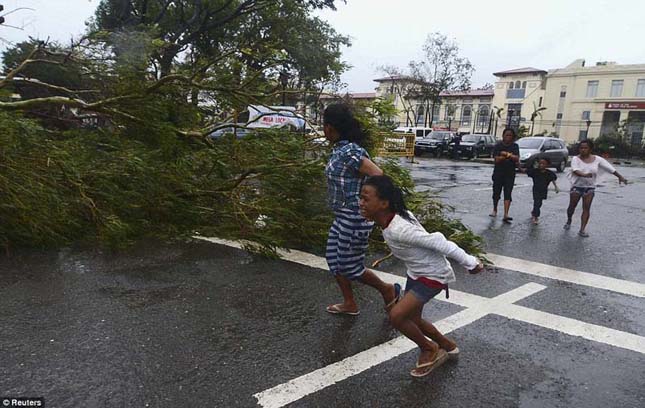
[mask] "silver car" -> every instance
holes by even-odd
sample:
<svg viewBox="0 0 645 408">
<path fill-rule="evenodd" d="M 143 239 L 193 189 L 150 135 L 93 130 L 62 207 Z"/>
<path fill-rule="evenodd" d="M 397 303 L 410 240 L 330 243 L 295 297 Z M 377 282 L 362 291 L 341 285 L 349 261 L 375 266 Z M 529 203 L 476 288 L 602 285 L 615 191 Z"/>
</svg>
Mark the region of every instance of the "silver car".
<svg viewBox="0 0 645 408">
<path fill-rule="evenodd" d="M 563 172 L 568 162 L 568 150 L 564 141 L 560 139 L 551 137 L 524 137 L 517 141 L 520 152 L 520 167 L 534 166 L 538 157 L 547 157 L 551 163 L 551 167 L 555 167 L 558 172 Z"/>
</svg>

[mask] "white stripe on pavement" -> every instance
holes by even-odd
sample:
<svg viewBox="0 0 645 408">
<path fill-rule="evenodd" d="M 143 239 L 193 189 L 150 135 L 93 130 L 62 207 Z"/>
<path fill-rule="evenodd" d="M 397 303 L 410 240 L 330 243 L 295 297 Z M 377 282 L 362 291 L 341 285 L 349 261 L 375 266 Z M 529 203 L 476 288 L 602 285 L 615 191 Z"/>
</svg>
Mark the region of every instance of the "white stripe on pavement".
<svg viewBox="0 0 645 408">
<path fill-rule="evenodd" d="M 642 298 L 645 298 L 645 284 L 584 272 L 574 270 L 500 255 L 492 254 L 486 254 L 486 257 L 490 259 L 496 266 L 506 269 L 536 276 L 568 282 L 629 295 Z"/>
<path fill-rule="evenodd" d="M 645 299 L 645 284 L 569 269 L 526 260 L 493 254 L 486 255 L 496 266 L 506 269 L 536 276 L 582 285 L 629 295 Z M 325 259 L 305 252 L 294 250 L 290 251 L 280 250 L 278 252 L 283 258 L 293 262 L 321 269 L 328 270 Z M 195 237 L 212 242 L 238 248 L 243 248 L 239 242 L 215 238 Z"/>
<path fill-rule="evenodd" d="M 467 308 L 436 323 L 440 331 L 447 333 L 469 324 L 490 314 L 494 314 L 593 341 L 645 354 L 645 337 L 600 326 L 514 304 L 514 303 L 546 288 L 545 286 L 535 283 L 529 283 L 493 298 L 488 298 L 451 289 L 451 299 L 436 298 L 440 300 Z M 278 408 L 300 399 L 413 349 L 417 346 L 403 336 L 388 342 L 264 391 L 254 395 L 263 407 Z M 568 280 L 579 284 L 617 291 L 642 297 L 639 291 L 629 289 L 630 285 L 642 285 L 636 283 L 525 261 L 494 255 L 495 259 L 505 263 L 505 269 L 517 270 L 518 264 L 524 268 L 521 272 L 554 279 L 563 280 L 561 275 L 553 275 L 540 269 L 569 273 Z M 300 251 L 279 251 L 280 255 L 286 260 L 312 267 L 326 270 L 327 266 L 324 258 Z M 406 281 L 403 277 L 379 271 L 373 271 L 383 280 L 390 283 Z M 236 242 L 214 238 L 195 237 L 215 243 L 240 248 L 241 244 Z"/>
<path fill-rule="evenodd" d="M 337 383 L 377 365 L 390 360 L 417 347 L 415 343 L 402 336 L 364 351 L 340 361 L 256 394 L 254 396 L 263 408 L 279 408 Z M 471 309 L 467 309 L 435 323 L 436 327 L 445 334 L 471 323 L 483 317 L 487 313 Z"/>
</svg>

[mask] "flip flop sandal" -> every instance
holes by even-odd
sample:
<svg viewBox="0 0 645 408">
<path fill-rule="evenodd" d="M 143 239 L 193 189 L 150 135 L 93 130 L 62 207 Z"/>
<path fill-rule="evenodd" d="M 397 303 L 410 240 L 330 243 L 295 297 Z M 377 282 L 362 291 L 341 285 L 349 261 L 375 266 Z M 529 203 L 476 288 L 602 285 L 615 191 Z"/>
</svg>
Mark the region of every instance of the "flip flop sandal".
<svg viewBox="0 0 645 408">
<path fill-rule="evenodd" d="M 331 314 L 341 315 L 358 316 L 360 313 L 360 311 L 352 312 L 339 309 L 338 305 L 334 305 L 328 306 L 326 309 L 327 312 Z"/>
<path fill-rule="evenodd" d="M 581 237 L 589 237 L 589 234 L 586 232 L 582 232 L 582 231 L 577 234 Z"/>
<path fill-rule="evenodd" d="M 400 284 L 396 283 L 394 284 L 395 294 L 395 298 L 389 303 L 385 306 L 384 307 L 384 311 L 389 311 L 401 298 L 402 289 Z"/>
<path fill-rule="evenodd" d="M 417 364 L 415 369 L 410 372 L 411 376 L 418 378 L 426 376 L 432 372 L 435 369 L 444 363 L 449 357 L 447 352 L 443 349 L 439 349 L 436 356 L 434 360 L 428 363 L 422 364 Z M 417 369 L 421 369 L 424 368 L 424 370 L 420 372 L 414 371 Z"/>
<path fill-rule="evenodd" d="M 458 359 L 458 358 L 460 351 L 458 347 L 455 347 L 453 350 L 447 351 L 448 357 L 450 360 L 454 360 Z"/>
<path fill-rule="evenodd" d="M 503 222 L 507 224 L 511 224 L 512 222 L 512 218 L 510 217 L 506 217 L 508 218 L 503 218 Z"/>
</svg>

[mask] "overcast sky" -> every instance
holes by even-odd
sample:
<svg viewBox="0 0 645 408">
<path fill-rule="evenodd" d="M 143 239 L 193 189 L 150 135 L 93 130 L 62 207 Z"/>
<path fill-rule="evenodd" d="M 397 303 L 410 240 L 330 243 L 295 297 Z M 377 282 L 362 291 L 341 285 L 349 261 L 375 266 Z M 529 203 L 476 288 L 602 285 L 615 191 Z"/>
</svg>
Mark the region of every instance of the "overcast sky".
<svg viewBox="0 0 645 408">
<path fill-rule="evenodd" d="M 428 33 L 438 31 L 456 40 L 461 47 L 462 55 L 468 57 L 476 69 L 472 84 L 478 86 L 494 81 L 493 72 L 527 66 L 544 69 L 564 67 L 577 58 L 585 58 L 588 64 L 606 60 L 622 63 L 645 63 L 645 0 L 500 0 L 492 1 L 470 0 L 435 1 L 421 0 L 349 0 L 347 5 L 338 4 L 338 11 L 319 13 L 340 32 L 352 38 L 353 46 L 344 50 L 344 59 L 354 67 L 342 77 L 349 90 L 355 92 L 371 92 L 376 85 L 371 80 L 382 75 L 376 68 L 384 64 L 392 64 L 404 68 L 410 60 L 422 58 L 421 47 Z M 6 17 L 7 24 L 25 26 L 23 31 L 0 26 L 0 38 L 14 42 L 23 40 L 30 36 L 64 41 L 83 32 L 86 20 L 92 15 L 99 0 L 1 0 L 6 12 L 16 7 L 32 7 L 36 11 L 20 11 Z M 6 44 L 0 44 L 0 49 L 6 48 Z"/>
</svg>

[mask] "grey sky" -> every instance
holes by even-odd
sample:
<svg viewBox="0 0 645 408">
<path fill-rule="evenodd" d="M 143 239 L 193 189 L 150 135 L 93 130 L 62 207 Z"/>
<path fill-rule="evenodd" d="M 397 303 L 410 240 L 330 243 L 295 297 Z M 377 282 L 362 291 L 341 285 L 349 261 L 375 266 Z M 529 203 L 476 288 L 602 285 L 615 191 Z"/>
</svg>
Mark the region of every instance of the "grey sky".
<svg viewBox="0 0 645 408">
<path fill-rule="evenodd" d="M 424 0 L 349 0 L 347 5 L 338 4 L 338 12 L 326 12 L 319 14 L 340 32 L 353 38 L 353 46 L 344 50 L 344 59 L 354 67 L 342 77 L 352 92 L 371 92 L 376 84 L 371 80 L 381 75 L 376 68 L 384 64 L 392 64 L 404 68 L 410 60 L 422 58 L 421 47 L 428 32 L 439 31 L 456 40 L 462 49 L 462 54 L 470 59 L 476 69 L 473 79 L 475 87 L 494 80 L 492 72 L 526 66 L 547 69 L 565 66 L 575 59 L 584 57 L 590 64 L 604 59 L 623 63 L 645 63 L 645 47 L 641 44 L 645 34 L 645 3 L 641 0 L 540 0 L 499 0 L 488 2 L 477 0 L 430 1 Z M 84 32 L 85 22 L 92 14 L 99 0 L 1 0 L 6 12 L 16 7 L 33 7 L 35 11 L 20 11 L 7 17 L 7 24 L 25 26 L 24 32 L 0 26 L 0 38 L 15 42 L 21 41 L 30 36 L 66 41 L 72 36 Z M 6 48 L 6 44 L 0 44 L 0 49 Z"/>
</svg>

